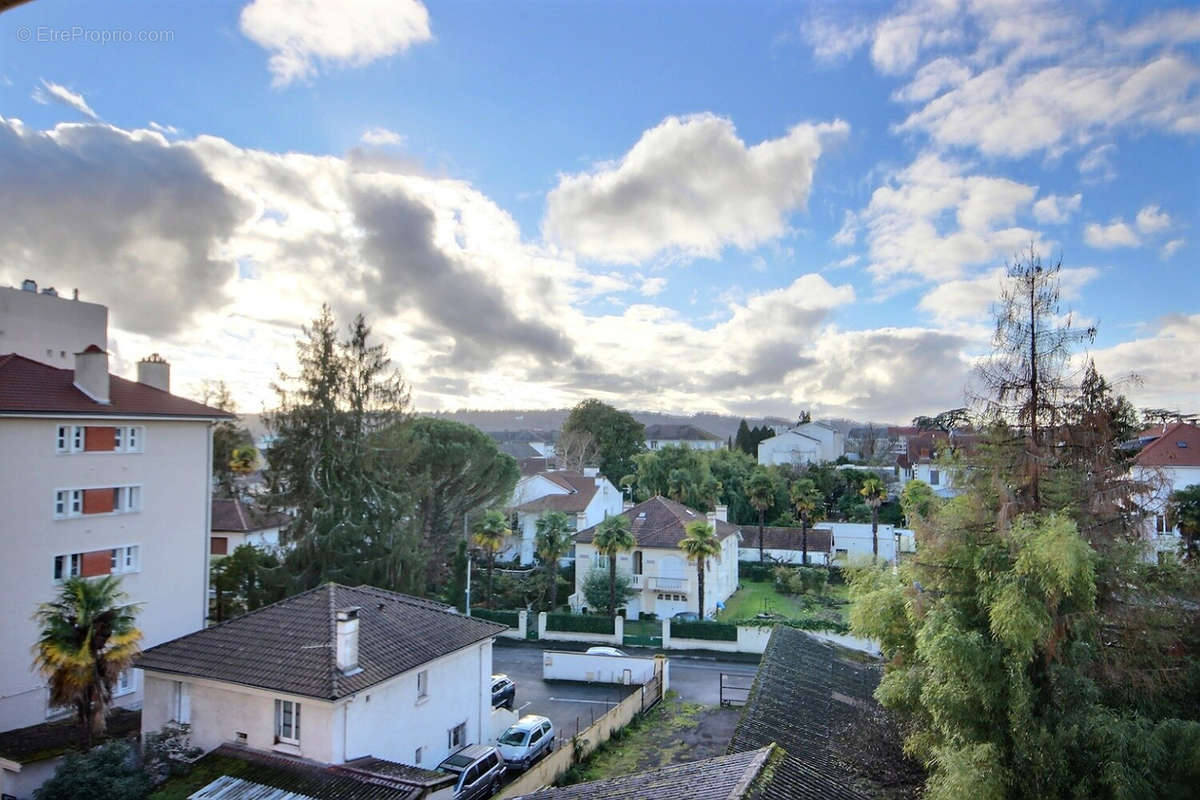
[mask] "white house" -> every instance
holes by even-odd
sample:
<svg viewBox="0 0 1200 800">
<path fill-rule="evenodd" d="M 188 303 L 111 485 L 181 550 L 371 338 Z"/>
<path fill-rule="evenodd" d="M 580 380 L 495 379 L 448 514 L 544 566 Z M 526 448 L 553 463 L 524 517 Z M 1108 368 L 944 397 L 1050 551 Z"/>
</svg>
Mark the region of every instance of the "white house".
<svg viewBox="0 0 1200 800">
<path fill-rule="evenodd" d="M 150 647 L 203 627 L 207 613 L 211 455 L 211 428 L 225 413 L 168 393 L 169 366 L 159 358 L 138 364 L 138 382 L 109 375 L 107 352 L 93 344 L 77 353 L 73 370 L 51 366 L 16 354 L 0 355 L 0 502 L 4 509 L 5 558 L 0 559 L 0 606 L 10 611 L 0 619 L 0 639 L 9 645 L 0 651 L 0 730 L 24 729 L 71 712 L 49 706 L 45 678 L 33 669 L 31 650 L 40 633 L 32 615 L 39 604 L 54 598 L 64 578 L 118 574 L 130 602 L 138 604 L 137 625 Z M 7 764 L 0 771 L 0 793 L 26 798 L 45 777 L 34 764 Z M 135 671 L 121 675 L 114 693 L 116 705 L 136 706 L 142 699 Z"/>
<path fill-rule="evenodd" d="M 210 547 L 210 555 L 223 556 L 231 553 L 243 544 L 249 544 L 264 550 L 271 551 L 280 547 L 280 532 L 292 519 L 285 514 L 265 511 L 252 504 L 236 499 L 217 498 L 212 501 Z"/>
<path fill-rule="evenodd" d="M 737 589 L 740 528 L 727 522 L 727 507 L 718 506 L 716 511 L 705 514 L 663 497 L 657 496 L 621 512 L 628 517 L 637 544 L 635 550 L 617 555 L 617 571 L 630 575 L 636 593 L 626 606 L 628 618 L 637 618 L 640 613 L 654 614 L 663 619 L 678 612 L 698 610 L 698 583 L 696 566 L 688 561 L 678 544 L 686 537 L 685 526 L 693 521 L 706 521 L 713 526 L 722 548 L 720 558 L 707 560 L 705 583 L 705 615 L 710 615 Z M 595 551 L 593 539 L 597 529 L 593 526 L 578 533 L 576 539 L 576 590 L 569 601 L 573 609 L 581 610 L 587 606 L 582 587 L 589 572 L 594 569 L 608 570 L 608 559 Z"/>
<path fill-rule="evenodd" d="M 767 466 L 789 464 L 801 465 L 835 461 L 844 454 L 844 438 L 841 432 L 831 426 L 818 422 L 808 422 L 793 427 L 786 431 L 759 443 L 758 448 L 758 463 Z"/>
<path fill-rule="evenodd" d="M 488 741 L 492 735 L 491 675 L 493 639 L 504 626 L 459 615 L 447 606 L 381 589 L 327 584 L 218 625 L 144 651 L 137 664 L 145 675 L 142 734 L 154 733 L 171 721 L 190 724 L 193 744 L 207 751 L 227 743 L 338 766 L 367 756 L 430 769 L 461 746 Z"/>
<path fill-rule="evenodd" d="M 1169 527 L 1166 512 L 1168 498 L 1173 491 L 1200 484 L 1200 428 L 1196 424 L 1181 422 L 1144 432 L 1139 438 L 1148 441 L 1137 455 L 1133 470 L 1135 479 L 1144 482 L 1151 487 L 1150 493 L 1143 503 L 1147 511 L 1146 535 L 1155 551 L 1177 551 L 1182 541 L 1178 526 Z"/>
<path fill-rule="evenodd" d="M 699 450 L 718 450 L 725 447 L 726 442 L 718 436 L 690 424 L 654 424 L 645 426 L 645 448 L 651 452 L 668 446 L 688 447 Z"/>
<path fill-rule="evenodd" d="M 622 493 L 594 468 L 588 467 L 581 472 L 570 470 L 544 470 L 520 479 L 515 489 L 511 505 L 515 519 L 512 533 L 499 557 L 508 559 L 519 558 L 521 564 L 534 563 L 536 528 L 538 520 L 551 510 L 566 513 L 571 531 L 577 531 L 597 524 L 609 516 L 620 512 L 623 506 Z"/>
<path fill-rule="evenodd" d="M 872 527 L 870 523 L 826 522 L 821 523 L 821 527 L 829 529 L 832 539 L 833 565 L 844 565 L 850 561 L 863 558 L 870 558 L 873 553 L 873 542 Z M 878 559 L 890 562 L 895 559 L 897 542 L 899 542 L 901 560 L 907 554 L 915 552 L 915 539 L 913 531 L 888 524 L 880 523 L 877 528 Z"/>
</svg>

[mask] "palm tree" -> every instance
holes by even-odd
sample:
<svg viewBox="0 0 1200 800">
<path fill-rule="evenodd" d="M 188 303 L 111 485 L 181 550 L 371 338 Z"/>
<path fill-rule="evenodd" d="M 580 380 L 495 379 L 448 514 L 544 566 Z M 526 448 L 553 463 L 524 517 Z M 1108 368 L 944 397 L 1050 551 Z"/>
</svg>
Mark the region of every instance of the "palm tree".
<svg viewBox="0 0 1200 800">
<path fill-rule="evenodd" d="M 878 509 L 886 498 L 886 491 L 881 481 L 876 477 L 868 477 L 863 483 L 860 493 L 871 508 L 873 551 L 873 557 L 878 558 L 878 538 L 877 534 L 878 524 Z"/>
<path fill-rule="evenodd" d="M 678 543 L 679 548 L 684 551 L 689 561 L 696 563 L 698 582 L 698 608 L 700 620 L 705 618 L 704 594 L 706 565 L 709 558 L 720 558 L 721 544 L 715 533 L 713 526 L 705 521 L 697 520 L 687 524 L 685 528 L 686 537 Z"/>
<path fill-rule="evenodd" d="M 569 551 L 572 543 L 572 538 L 567 515 L 559 511 L 551 511 L 538 519 L 536 523 L 535 547 L 539 557 L 543 559 L 549 577 L 549 603 L 551 612 L 555 611 L 557 604 L 557 575 L 559 559 Z"/>
<path fill-rule="evenodd" d="M 790 499 L 801 521 L 802 537 L 802 564 L 808 565 L 808 551 L 807 542 L 808 526 L 811 521 L 812 514 L 819 509 L 824 498 L 811 479 L 804 478 L 796 481 L 792 486 L 790 492 Z"/>
<path fill-rule="evenodd" d="M 110 575 L 96 579 L 77 577 L 65 580 L 56 599 L 39 605 L 33 617 L 42 630 L 35 648 L 34 666 L 48 678 L 51 705 L 74 707 L 84 734 L 85 746 L 90 749 L 94 735 L 102 735 L 106 729 L 106 719 L 112 697 L 112 688 L 122 671 L 128 669 L 139 652 L 142 634 L 135 625 L 137 606 L 124 604 L 125 595 L 120 588 L 120 579 Z"/>
<path fill-rule="evenodd" d="M 758 513 L 759 556 L 761 564 L 765 560 L 764 547 L 763 541 L 765 513 L 775 504 L 775 485 L 770 475 L 765 469 L 760 468 L 755 470 L 747 486 L 747 499 L 749 503 Z"/>
<path fill-rule="evenodd" d="M 484 550 L 488 558 L 487 588 L 488 592 L 487 608 L 491 610 L 493 601 L 493 572 L 496 553 L 503 545 L 506 538 L 512 533 L 507 525 L 507 521 L 503 512 L 497 510 L 487 511 L 474 527 L 474 542 Z"/>
<path fill-rule="evenodd" d="M 629 551 L 635 548 L 637 544 L 636 539 L 630 528 L 630 521 L 627 515 L 622 514 L 608 517 L 600 523 L 594 536 L 593 543 L 598 553 L 607 557 L 609 562 L 609 579 L 610 593 L 609 614 L 614 617 L 616 613 L 616 562 L 618 553 Z"/>
</svg>

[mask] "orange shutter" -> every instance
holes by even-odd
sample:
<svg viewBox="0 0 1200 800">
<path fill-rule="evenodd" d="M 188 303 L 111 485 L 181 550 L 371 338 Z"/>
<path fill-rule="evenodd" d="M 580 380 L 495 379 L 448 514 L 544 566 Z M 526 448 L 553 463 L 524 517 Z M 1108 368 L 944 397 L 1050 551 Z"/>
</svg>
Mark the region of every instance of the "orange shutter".
<svg viewBox="0 0 1200 800">
<path fill-rule="evenodd" d="M 228 551 L 228 537 L 210 537 L 210 555 L 226 555 Z"/>
<path fill-rule="evenodd" d="M 115 428 L 110 426 L 87 426 L 85 430 L 85 451 L 112 451 L 115 447 Z"/>
<path fill-rule="evenodd" d="M 89 489 L 84 491 L 83 504 L 83 514 L 111 513 L 114 509 L 114 490 L 110 488 L 106 489 Z"/>
<path fill-rule="evenodd" d="M 111 571 L 112 550 L 100 550 L 84 553 L 82 554 L 81 573 L 82 577 L 89 577 L 109 574 Z"/>
</svg>

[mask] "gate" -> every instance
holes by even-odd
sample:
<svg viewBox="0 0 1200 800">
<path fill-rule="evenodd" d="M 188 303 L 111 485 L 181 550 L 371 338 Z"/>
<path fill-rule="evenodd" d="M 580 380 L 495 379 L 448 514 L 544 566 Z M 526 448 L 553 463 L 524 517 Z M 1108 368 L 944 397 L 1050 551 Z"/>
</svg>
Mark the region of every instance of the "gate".
<svg viewBox="0 0 1200 800">
<path fill-rule="evenodd" d="M 662 648 L 662 622 L 655 620 L 628 620 L 624 622 L 623 644 L 632 647 L 641 647 Z"/>
<path fill-rule="evenodd" d="M 749 695 L 754 679 L 753 675 L 720 673 L 720 706 L 737 707 L 744 706 L 748 700 Z"/>
<path fill-rule="evenodd" d="M 651 708 L 661 700 L 663 695 L 662 686 L 663 681 L 661 672 L 656 671 L 655 676 L 642 687 L 641 706 L 641 711 L 645 711 Z"/>
</svg>

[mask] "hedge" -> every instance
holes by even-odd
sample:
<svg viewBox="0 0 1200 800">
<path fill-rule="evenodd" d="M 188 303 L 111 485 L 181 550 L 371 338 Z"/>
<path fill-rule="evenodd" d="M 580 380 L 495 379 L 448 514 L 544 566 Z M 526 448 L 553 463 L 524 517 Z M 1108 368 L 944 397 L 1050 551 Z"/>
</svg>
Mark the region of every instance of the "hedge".
<svg viewBox="0 0 1200 800">
<path fill-rule="evenodd" d="M 507 625 L 512 628 L 519 628 L 519 611 L 513 610 L 493 610 L 472 608 L 471 612 L 472 616 L 483 619 Z"/>
<path fill-rule="evenodd" d="M 758 627 L 772 627 L 776 625 L 782 625 L 803 630 L 818 631 L 825 631 L 840 634 L 850 634 L 850 626 L 842 622 L 817 618 L 806 617 L 797 619 L 768 619 L 750 618 L 737 621 L 735 626 Z M 674 626 L 672 630 L 674 636 Z"/>
<path fill-rule="evenodd" d="M 614 622 L 613 618 L 601 615 L 583 615 L 564 613 L 548 613 L 546 626 L 548 630 L 567 632 L 594 633 L 611 635 L 615 633 Z"/>
<path fill-rule="evenodd" d="M 770 582 L 774 579 L 773 571 L 777 564 L 771 561 L 762 562 L 741 560 L 739 563 L 739 577 L 746 580 Z"/>
<path fill-rule="evenodd" d="M 698 621 L 694 622 L 672 621 L 671 626 L 671 637 L 726 641 L 737 641 L 737 626 L 732 624 L 710 621 Z"/>
</svg>

